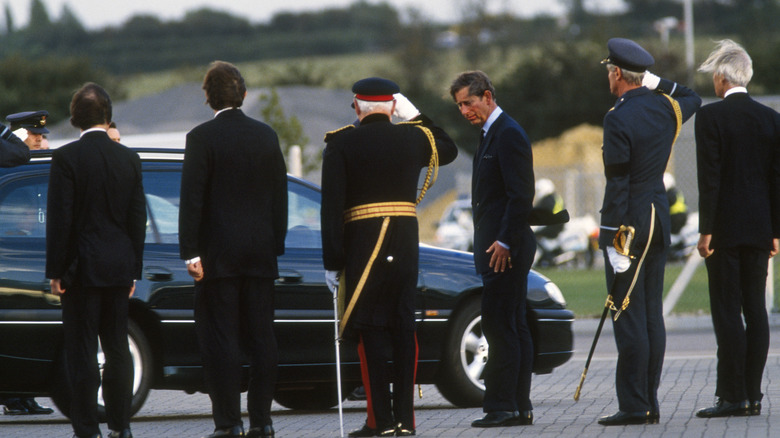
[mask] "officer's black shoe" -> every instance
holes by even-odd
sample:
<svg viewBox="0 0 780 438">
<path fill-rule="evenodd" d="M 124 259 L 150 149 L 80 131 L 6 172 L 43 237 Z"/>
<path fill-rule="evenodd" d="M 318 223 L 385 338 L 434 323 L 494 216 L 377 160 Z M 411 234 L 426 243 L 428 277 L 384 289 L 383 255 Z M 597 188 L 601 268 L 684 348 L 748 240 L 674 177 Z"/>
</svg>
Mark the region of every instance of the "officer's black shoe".
<svg viewBox="0 0 780 438">
<path fill-rule="evenodd" d="M 348 433 L 348 437 L 373 437 L 377 435 L 377 430 L 369 427 L 365 423 L 361 429 L 354 430 Z"/>
<path fill-rule="evenodd" d="M 475 420 L 471 424 L 472 427 L 488 428 L 489 427 L 505 427 L 518 425 L 517 421 L 518 413 L 517 411 L 494 411 L 486 414 L 483 418 Z"/>
<path fill-rule="evenodd" d="M 203 438 L 225 438 L 244 437 L 244 431 L 242 426 L 234 426 L 230 428 L 221 429 L 217 429 L 211 434 Z"/>
<path fill-rule="evenodd" d="M 515 418 L 514 424 L 522 426 L 528 425 L 532 425 L 534 417 L 533 416 L 533 411 L 529 410 L 527 411 L 520 411 L 518 415 Z"/>
<path fill-rule="evenodd" d="M 274 429 L 272 425 L 266 425 L 261 427 L 253 427 L 249 429 L 246 433 L 246 437 L 253 437 L 265 438 L 274 437 L 275 433 Z"/>
<path fill-rule="evenodd" d="M 133 438 L 132 431 L 128 428 L 125 429 L 117 431 L 113 430 L 108 434 L 107 438 Z"/>
<path fill-rule="evenodd" d="M 658 424 L 660 421 L 660 415 L 659 411 L 650 411 L 650 415 L 648 416 L 648 420 L 647 424 Z"/>
<path fill-rule="evenodd" d="M 395 431 L 395 436 L 415 436 L 416 432 L 414 428 L 408 428 L 404 427 L 401 423 L 399 423 Z"/>
<path fill-rule="evenodd" d="M 699 410 L 696 414 L 697 417 L 704 418 L 725 417 L 730 416 L 743 416 L 750 415 L 751 411 L 750 403 L 746 400 L 735 402 L 729 402 L 719 397 L 714 406 Z"/>
<path fill-rule="evenodd" d="M 396 426 L 385 428 L 376 430 L 376 436 L 379 437 L 391 437 L 396 436 Z"/>
<path fill-rule="evenodd" d="M 598 424 L 605 426 L 635 425 L 646 424 L 651 424 L 651 415 L 650 411 L 640 412 L 628 412 L 618 411 L 616 414 L 599 418 Z"/>
<path fill-rule="evenodd" d="M 762 406 L 760 401 L 750 401 L 750 411 L 749 415 L 753 416 L 757 416 L 761 414 L 761 412 Z"/>
<path fill-rule="evenodd" d="M 28 415 L 29 413 L 26 407 L 22 403 L 21 399 L 16 398 L 7 401 L 3 409 L 5 415 Z"/>
<path fill-rule="evenodd" d="M 53 409 L 48 407 L 42 406 L 36 402 L 35 398 L 24 398 L 26 399 L 21 399 L 21 403 L 30 415 L 46 415 L 51 414 L 55 411 Z"/>
</svg>

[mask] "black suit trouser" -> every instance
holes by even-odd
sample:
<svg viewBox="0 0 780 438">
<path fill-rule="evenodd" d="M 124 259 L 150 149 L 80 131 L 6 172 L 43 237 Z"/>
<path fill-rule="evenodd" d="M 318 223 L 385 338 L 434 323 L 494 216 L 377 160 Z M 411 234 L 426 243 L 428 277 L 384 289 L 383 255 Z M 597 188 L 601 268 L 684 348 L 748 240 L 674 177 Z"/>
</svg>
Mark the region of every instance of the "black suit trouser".
<svg viewBox="0 0 780 438">
<path fill-rule="evenodd" d="M 711 312 L 718 346 L 717 354 L 718 358 L 716 396 L 732 402 L 744 400 L 762 401 L 761 383 L 769 347 L 769 328 L 765 297 L 767 272 L 769 257 L 769 250 L 745 247 L 715 249 L 712 255 L 705 259 L 708 273 Z"/>
<path fill-rule="evenodd" d="M 203 362 L 206 387 L 212 402 L 213 419 L 217 429 L 229 428 L 243 424 L 241 416 L 240 398 L 242 377 L 243 348 L 250 362 L 248 396 L 248 409 L 251 427 L 260 427 L 272 424 L 270 412 L 277 376 L 278 355 L 277 344 L 273 329 L 274 307 L 274 279 L 250 277 L 231 277 L 195 282 L 195 314 L 196 330 Z"/>
<path fill-rule="evenodd" d="M 70 417 L 76 436 L 89 436 L 100 432 L 98 423 L 97 396 L 101 378 L 97 362 L 98 336 L 105 356 L 105 363 L 102 376 L 103 392 L 108 425 L 111 430 L 122 430 L 129 427 L 130 411 L 132 396 L 133 370 L 128 344 L 128 317 L 129 287 L 99 288 L 77 288 L 72 286 L 61 298 L 62 305 L 66 360 L 72 393 Z"/>
<path fill-rule="evenodd" d="M 532 411 L 530 396 L 531 380 L 533 365 L 533 342 L 526 316 L 527 278 L 533 258 L 513 253 L 513 268 L 501 273 L 491 271 L 483 274 L 482 314 L 481 327 L 490 347 L 489 357 L 483 373 L 486 388 L 483 405 L 483 412 L 506 411 Z"/>
</svg>

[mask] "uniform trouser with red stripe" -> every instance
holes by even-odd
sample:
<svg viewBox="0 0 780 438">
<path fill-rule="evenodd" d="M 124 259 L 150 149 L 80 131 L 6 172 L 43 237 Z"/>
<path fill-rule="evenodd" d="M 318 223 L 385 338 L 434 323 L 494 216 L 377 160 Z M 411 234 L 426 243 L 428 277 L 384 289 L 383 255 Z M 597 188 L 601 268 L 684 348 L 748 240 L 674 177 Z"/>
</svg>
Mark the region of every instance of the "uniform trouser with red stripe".
<svg viewBox="0 0 780 438">
<path fill-rule="evenodd" d="M 363 383 L 366 390 L 367 406 L 367 426 L 373 429 L 384 430 L 399 424 L 405 429 L 415 430 L 415 422 L 413 402 L 418 350 L 415 330 L 397 330 L 385 328 L 359 329 L 360 341 L 358 345 Z M 392 402 L 391 402 L 389 383 L 393 383 Z"/>
</svg>

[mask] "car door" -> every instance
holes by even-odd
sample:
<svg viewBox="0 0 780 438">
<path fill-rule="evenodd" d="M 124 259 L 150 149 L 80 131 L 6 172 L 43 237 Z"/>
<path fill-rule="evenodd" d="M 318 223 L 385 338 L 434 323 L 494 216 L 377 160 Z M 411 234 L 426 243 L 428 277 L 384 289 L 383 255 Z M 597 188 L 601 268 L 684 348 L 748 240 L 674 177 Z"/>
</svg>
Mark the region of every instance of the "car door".
<svg viewBox="0 0 780 438">
<path fill-rule="evenodd" d="M 288 181 L 288 230 L 286 238 L 285 253 L 279 260 L 280 277 L 276 282 L 275 330 L 280 349 L 280 379 L 284 379 L 288 372 L 294 372 L 293 368 L 306 364 L 310 379 L 319 379 L 319 373 L 332 379 L 332 365 L 335 361 L 334 342 L 334 313 L 333 296 L 325 284 L 323 267 L 320 222 L 320 192 L 312 186 L 292 177 Z M 342 360 L 357 362 L 357 355 L 353 353 L 354 349 L 344 349 Z"/>
<path fill-rule="evenodd" d="M 49 283 L 45 276 L 45 238 L 47 213 L 46 206 L 48 179 L 48 168 L 14 173 L 0 182 L 0 391 L 12 391 L 16 389 L 30 391 L 43 390 L 50 374 L 49 370 L 62 339 L 60 299 L 50 293 Z"/>
</svg>

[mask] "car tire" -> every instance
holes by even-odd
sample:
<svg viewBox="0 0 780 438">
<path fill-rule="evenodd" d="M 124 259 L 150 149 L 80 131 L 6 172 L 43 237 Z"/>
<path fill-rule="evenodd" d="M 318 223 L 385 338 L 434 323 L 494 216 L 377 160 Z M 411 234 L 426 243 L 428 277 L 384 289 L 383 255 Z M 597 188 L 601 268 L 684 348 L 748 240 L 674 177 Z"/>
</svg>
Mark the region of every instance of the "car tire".
<svg viewBox="0 0 780 438">
<path fill-rule="evenodd" d="M 135 415 L 143 405 L 151 388 L 152 372 L 152 352 L 151 347 L 139 326 L 134 321 L 128 320 L 128 339 L 134 375 L 133 382 L 133 395 L 131 403 L 131 416 Z M 67 371 L 64 354 L 60 354 L 59 364 L 54 367 L 59 370 L 55 378 L 56 384 L 52 391 L 51 396 L 54 403 L 63 415 L 69 417 L 72 390 L 68 382 Z M 100 422 L 106 422 L 106 415 L 104 403 L 102 397 L 102 384 L 98 391 L 98 414 Z M 98 350 L 98 361 L 101 372 L 104 362 L 102 350 Z"/>
<path fill-rule="evenodd" d="M 336 383 L 328 384 L 323 383 L 303 388 L 291 388 L 277 389 L 274 395 L 274 400 L 280 405 L 286 408 L 294 410 L 327 410 L 338 404 L 338 395 Z M 342 385 L 342 396 L 344 400 L 358 385 L 347 386 Z"/>
<path fill-rule="evenodd" d="M 482 406 L 485 388 L 481 375 L 488 358 L 488 345 L 481 328 L 481 302 L 477 296 L 468 300 L 452 320 L 436 385 L 440 393 L 452 404 L 459 407 L 477 407 Z"/>
</svg>

